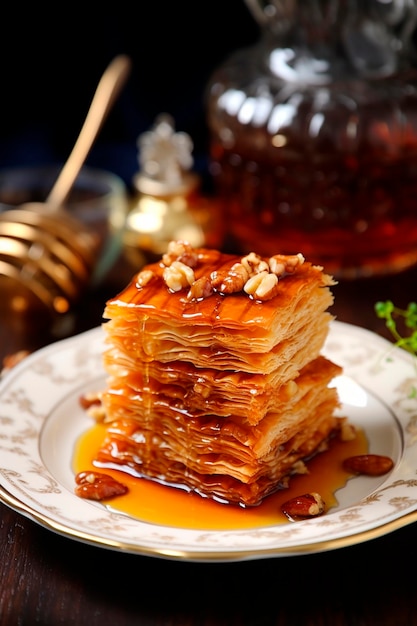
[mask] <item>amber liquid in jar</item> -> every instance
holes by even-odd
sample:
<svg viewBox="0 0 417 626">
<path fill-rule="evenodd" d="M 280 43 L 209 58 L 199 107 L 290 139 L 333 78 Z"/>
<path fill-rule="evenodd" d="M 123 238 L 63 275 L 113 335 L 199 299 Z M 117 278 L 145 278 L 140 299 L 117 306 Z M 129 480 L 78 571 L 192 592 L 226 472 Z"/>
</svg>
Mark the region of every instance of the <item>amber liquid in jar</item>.
<svg viewBox="0 0 417 626">
<path fill-rule="evenodd" d="M 308 260 L 323 265 L 328 273 L 347 278 L 396 272 L 417 263 L 417 149 L 403 149 L 397 154 L 389 155 L 365 145 L 357 154 L 343 153 L 330 146 L 308 152 L 305 148 L 271 148 L 269 153 L 257 153 L 246 134 L 248 129 L 241 129 L 233 149 L 228 149 L 214 140 L 212 147 L 214 180 L 227 218 L 228 231 L 236 248 L 245 255 L 255 248 L 265 255 L 303 253 Z M 264 144 L 271 139 L 265 136 Z"/>
<path fill-rule="evenodd" d="M 258 0 L 245 0 L 260 26 L 260 40 L 250 47 L 236 51 L 217 68 L 207 86 L 207 121 L 210 133 L 210 167 L 217 193 L 222 200 L 230 244 L 238 252 L 247 253 L 255 249 L 262 255 L 303 253 L 308 260 L 323 265 L 326 271 L 338 277 L 352 278 L 393 273 L 417 264 L 417 76 L 414 47 L 410 36 L 417 19 L 417 3 L 392 2 L 385 4 L 372 0 L 368 3 L 296 0 L 291 3 L 277 0 L 272 5 Z"/>
</svg>

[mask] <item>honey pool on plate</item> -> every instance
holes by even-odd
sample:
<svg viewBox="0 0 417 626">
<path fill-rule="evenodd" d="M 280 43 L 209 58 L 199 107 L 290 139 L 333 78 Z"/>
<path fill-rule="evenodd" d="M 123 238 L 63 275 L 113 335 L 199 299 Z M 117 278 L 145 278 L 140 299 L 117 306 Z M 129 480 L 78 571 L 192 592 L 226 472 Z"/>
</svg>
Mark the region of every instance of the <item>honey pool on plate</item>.
<svg viewBox="0 0 417 626">
<path fill-rule="evenodd" d="M 326 511 L 338 505 L 337 493 L 353 475 L 343 470 L 342 463 L 345 458 L 366 453 L 369 449 L 365 432 L 357 428 L 357 437 L 351 441 L 341 441 L 336 437 L 331 441 L 328 449 L 318 454 L 308 462 L 308 474 L 292 476 L 289 487 L 267 497 L 259 506 L 244 508 L 234 505 L 222 504 L 178 488 L 165 486 L 149 480 L 132 476 L 119 470 L 97 468 L 93 462 L 105 433 L 105 425 L 97 423 L 81 435 L 75 446 L 73 461 L 74 473 L 90 470 L 104 472 L 128 487 L 128 493 L 101 503 L 111 511 L 122 513 L 149 523 L 189 529 L 234 530 L 261 527 L 292 522 L 281 512 L 281 505 L 290 498 L 306 493 L 319 492 L 326 503 Z"/>
</svg>

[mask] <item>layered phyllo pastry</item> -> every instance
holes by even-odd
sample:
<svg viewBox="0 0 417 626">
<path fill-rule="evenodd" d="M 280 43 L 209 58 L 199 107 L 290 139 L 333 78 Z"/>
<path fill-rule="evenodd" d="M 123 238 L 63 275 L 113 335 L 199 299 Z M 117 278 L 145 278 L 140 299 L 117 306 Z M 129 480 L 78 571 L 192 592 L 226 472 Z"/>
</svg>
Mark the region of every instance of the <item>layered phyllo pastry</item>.
<svg viewBox="0 0 417 626">
<path fill-rule="evenodd" d="M 103 326 L 106 337 L 104 364 L 108 377 L 102 397 L 107 432 L 94 462 L 100 467 L 113 467 L 136 476 L 187 490 L 218 501 L 245 506 L 257 506 L 266 496 L 286 486 L 294 473 L 304 471 L 309 458 L 322 450 L 339 427 L 336 411 L 339 404 L 337 392 L 331 381 L 341 373 L 341 368 L 320 354 L 333 316 L 328 310 L 333 302 L 331 287 L 335 281 L 320 268 L 306 261 L 301 254 L 264 258 L 254 253 L 241 257 L 210 249 L 195 249 L 183 241 L 173 241 L 160 261 L 144 267 L 121 293 L 106 303 Z"/>
</svg>

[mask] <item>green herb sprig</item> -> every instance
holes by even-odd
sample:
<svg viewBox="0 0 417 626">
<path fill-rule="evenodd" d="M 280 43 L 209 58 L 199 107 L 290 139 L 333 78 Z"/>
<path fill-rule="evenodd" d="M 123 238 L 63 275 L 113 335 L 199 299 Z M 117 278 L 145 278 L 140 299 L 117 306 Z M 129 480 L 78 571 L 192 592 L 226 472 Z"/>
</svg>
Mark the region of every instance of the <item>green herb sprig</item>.
<svg viewBox="0 0 417 626">
<path fill-rule="evenodd" d="M 406 309 L 398 308 L 392 301 L 388 300 L 384 302 L 380 301 L 375 303 L 375 311 L 378 318 L 385 319 L 386 327 L 390 332 L 394 339 L 395 345 L 406 350 L 417 357 L 417 302 L 410 302 Z M 401 329 L 398 327 L 401 322 Z"/>
</svg>

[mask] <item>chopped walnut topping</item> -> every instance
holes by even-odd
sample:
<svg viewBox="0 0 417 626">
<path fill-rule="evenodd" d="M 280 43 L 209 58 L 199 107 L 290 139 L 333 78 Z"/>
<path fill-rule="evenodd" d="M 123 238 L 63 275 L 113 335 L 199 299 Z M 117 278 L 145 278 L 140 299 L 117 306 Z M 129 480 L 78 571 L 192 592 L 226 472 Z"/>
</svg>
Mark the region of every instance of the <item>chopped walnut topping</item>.
<svg viewBox="0 0 417 626">
<path fill-rule="evenodd" d="M 242 258 L 241 262 L 246 269 L 248 273 L 248 278 L 255 274 L 259 273 L 263 271 L 269 271 L 269 266 L 267 262 L 262 260 L 260 256 L 253 252 L 249 253 L 249 254 Z"/>
<path fill-rule="evenodd" d="M 244 291 L 255 299 L 264 301 L 272 298 L 276 293 L 276 289 L 278 285 L 278 278 L 276 274 L 270 273 L 265 271 L 257 274 L 248 280 L 244 286 Z"/>
<path fill-rule="evenodd" d="M 343 460 L 343 469 L 354 474 L 362 474 L 370 476 L 380 476 L 386 474 L 393 468 L 394 464 L 393 460 L 387 456 L 375 454 L 365 454 L 353 456 Z"/>
<path fill-rule="evenodd" d="M 286 273 L 294 273 L 299 266 L 303 264 L 305 260 L 303 255 L 299 253 L 295 255 L 282 255 L 280 254 L 272 256 L 269 260 L 269 265 L 270 271 L 278 276 L 282 276 Z"/>
<path fill-rule="evenodd" d="M 249 295 L 254 295 L 254 294 L 264 278 L 265 278 L 270 274 L 266 271 L 263 271 L 258 274 L 256 274 L 250 278 L 249 279 L 245 284 L 244 287 L 244 291 Z"/>
<path fill-rule="evenodd" d="M 322 515 L 325 511 L 325 503 L 320 494 L 315 492 L 300 495 L 293 498 L 284 503 L 281 507 L 282 512 L 291 520 L 306 519 Z"/>
<path fill-rule="evenodd" d="M 211 273 L 211 281 L 214 288 L 219 292 L 225 294 L 235 293 L 241 291 L 249 277 L 248 271 L 242 263 L 236 263 L 227 271 L 218 272 L 216 271 Z"/>
<path fill-rule="evenodd" d="M 145 269 L 141 271 L 137 274 L 136 281 L 136 285 L 139 287 L 143 287 L 147 285 L 152 279 L 154 277 L 154 273 L 151 270 Z"/>
<path fill-rule="evenodd" d="M 98 423 L 104 422 L 106 415 L 105 410 L 102 403 L 102 396 L 101 392 L 89 392 L 84 394 L 79 397 L 79 401 L 80 405 L 88 414 L 91 417 Z"/>
<path fill-rule="evenodd" d="M 97 406 L 101 406 L 101 392 L 96 392 L 91 391 L 84 393 L 79 397 L 79 402 L 82 408 L 86 410 L 93 406 L 93 405 Z"/>
<path fill-rule="evenodd" d="M 211 281 L 206 275 L 194 281 L 187 296 L 187 300 L 199 300 L 203 299 L 212 295 L 214 290 L 213 285 Z"/>
<path fill-rule="evenodd" d="M 267 261 L 253 251 L 242 257 L 240 261 L 235 263 L 227 270 L 213 271 L 209 277 L 205 276 L 195 279 L 194 269 L 205 256 L 186 241 L 179 240 L 168 243 L 167 251 L 162 257 L 161 267 L 163 279 L 168 288 L 175 293 L 190 286 L 187 296 L 188 301 L 197 301 L 208 297 L 215 292 L 224 295 L 238 293 L 243 291 L 257 301 L 265 301 L 274 297 L 278 291 L 278 280 L 287 274 L 293 274 L 304 262 L 304 256 L 300 253 L 293 255 L 276 254 Z M 146 268 L 137 274 L 136 283 L 138 288 L 145 287 L 156 273 Z"/>
<path fill-rule="evenodd" d="M 93 405 L 87 409 L 87 414 L 97 423 L 103 423 L 105 420 L 106 416 L 106 412 L 103 406 L 104 405 Z"/>
<path fill-rule="evenodd" d="M 163 272 L 163 278 L 168 288 L 175 292 L 179 291 L 185 287 L 190 286 L 194 283 L 195 277 L 193 269 L 180 261 L 173 261 L 170 266 L 166 267 Z"/>
<path fill-rule="evenodd" d="M 174 262 L 178 261 L 192 268 L 196 267 L 198 260 L 198 256 L 191 244 L 185 241 L 173 241 L 168 244 L 167 253 L 164 254 L 162 258 L 162 263 L 167 267 L 171 266 Z"/>
<path fill-rule="evenodd" d="M 244 282 L 249 278 L 250 274 L 248 270 L 242 262 L 238 262 L 238 263 L 233 264 L 230 271 L 230 274 L 235 277 Z"/>
<path fill-rule="evenodd" d="M 82 498 L 100 501 L 106 499 L 112 498 L 120 495 L 124 495 L 128 490 L 127 486 L 114 479 L 112 476 L 104 473 L 92 471 L 82 471 L 77 474 L 75 478 L 75 494 Z"/>
</svg>

